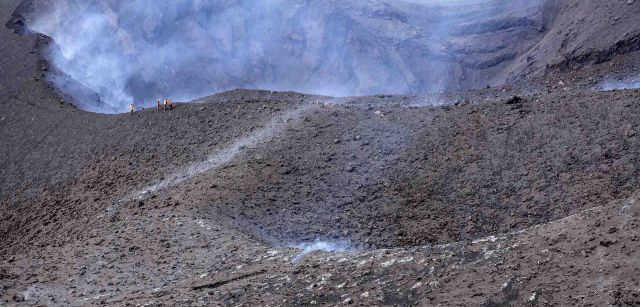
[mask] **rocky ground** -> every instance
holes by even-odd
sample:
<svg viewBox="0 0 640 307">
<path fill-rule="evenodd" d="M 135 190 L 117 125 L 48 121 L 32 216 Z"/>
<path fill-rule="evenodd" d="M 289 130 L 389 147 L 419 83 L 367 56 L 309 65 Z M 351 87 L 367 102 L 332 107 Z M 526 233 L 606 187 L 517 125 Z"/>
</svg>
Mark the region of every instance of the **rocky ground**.
<svg viewBox="0 0 640 307">
<path fill-rule="evenodd" d="M 599 92 L 601 81 L 637 76 L 640 54 L 624 43 L 604 61 L 568 60 L 582 67 L 555 65 L 543 77 L 515 82 L 503 86 L 436 95 L 335 98 L 283 92 L 238 90 L 207 97 L 169 112 L 146 110 L 133 114 L 101 115 L 78 110 L 43 78 L 51 68 L 39 52 L 52 42 L 46 37 L 18 35 L 6 27 L 0 30 L 1 80 L 0 147 L 0 210 L 0 305 L 373 305 L 472 305 L 495 306 L 524 305 L 640 305 L 638 240 L 640 217 L 638 194 L 640 135 L 640 90 L 634 89 Z M 336 243 L 337 252 L 312 251 L 302 254 L 301 243 Z M 0 3 L 0 19 L 9 20 L 18 1 Z"/>
</svg>

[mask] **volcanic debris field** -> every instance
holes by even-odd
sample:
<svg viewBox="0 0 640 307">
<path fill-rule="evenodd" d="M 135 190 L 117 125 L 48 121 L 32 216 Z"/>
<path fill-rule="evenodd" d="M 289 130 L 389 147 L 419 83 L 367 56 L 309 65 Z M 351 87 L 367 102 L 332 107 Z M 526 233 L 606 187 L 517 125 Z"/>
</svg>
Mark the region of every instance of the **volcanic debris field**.
<svg viewBox="0 0 640 307">
<path fill-rule="evenodd" d="M 72 97 L 50 82 L 50 74 L 61 74 L 46 56 L 53 39 L 25 30 L 23 13 L 34 2 L 9 0 L 0 4 L 0 158 L 0 306 L 27 305 L 94 305 L 129 306 L 166 305 L 279 306 L 283 305 L 564 306 L 640 305 L 640 90 L 636 88 L 640 67 L 640 5 L 637 1 L 573 0 L 546 1 L 534 15 L 544 22 L 536 34 L 516 36 L 525 41 L 507 57 L 479 52 L 479 39 L 464 25 L 458 43 L 473 49 L 461 66 L 484 60 L 482 74 L 496 74 L 489 87 L 471 82 L 459 90 L 435 94 L 384 95 L 336 97 L 264 90 L 232 90 L 181 104 L 167 112 L 148 109 L 129 114 L 102 115 L 77 108 Z M 507 18 L 487 21 L 476 35 L 504 31 L 529 23 Z M 488 57 L 500 57 L 501 61 L 484 61 Z"/>
</svg>

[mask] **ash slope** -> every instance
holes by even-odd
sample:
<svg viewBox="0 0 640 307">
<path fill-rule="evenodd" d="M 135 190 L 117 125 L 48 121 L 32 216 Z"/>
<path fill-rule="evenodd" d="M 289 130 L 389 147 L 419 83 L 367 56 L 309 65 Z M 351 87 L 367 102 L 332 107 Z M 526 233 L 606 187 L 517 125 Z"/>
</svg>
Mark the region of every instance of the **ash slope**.
<svg viewBox="0 0 640 307">
<path fill-rule="evenodd" d="M 132 146 L 106 147 L 114 152 L 90 157 L 84 169 L 35 195 L 24 194 L 3 203 L 2 239 L 7 244 L 1 249 L 2 297 L 7 304 L 21 303 L 58 305 L 199 304 L 287 305 L 320 303 L 393 304 L 586 304 L 636 304 L 639 211 L 636 191 L 637 169 L 637 103 L 640 93 L 633 91 L 587 95 L 586 109 L 573 107 L 586 96 L 582 93 L 569 94 L 560 90 L 520 109 L 500 102 L 446 109 L 389 107 L 388 102 L 374 103 L 381 98 L 362 98 L 373 106 L 317 104 L 318 97 L 306 98 L 298 94 L 277 94 L 273 101 L 265 100 L 266 92 L 234 92 L 224 94 L 238 99 L 208 98 L 216 104 L 184 105 L 170 113 L 143 112 L 133 117 L 122 115 L 100 130 L 113 131 L 114 142 L 128 142 L 114 137 L 118 126 L 139 130 L 138 137 L 130 137 Z M 180 170 L 249 131 L 268 126 L 267 119 L 300 106 L 300 100 L 313 105 L 307 116 L 293 122 L 274 139 L 247 148 L 228 164 L 139 200 L 118 202 L 128 194 L 142 190 L 157 179 Z M 484 139 L 474 135 L 493 131 L 455 129 L 464 122 L 439 122 L 452 114 L 476 114 L 480 117 L 499 119 L 511 111 L 512 116 L 561 126 L 551 138 L 546 129 L 532 130 L 527 142 L 500 142 L 489 147 L 497 157 L 482 155 Z M 294 263 L 298 250 L 264 244 L 274 242 L 294 243 L 331 235 L 374 249 L 332 254 L 314 253 Z M 223 134 L 224 129 L 209 126 L 209 119 L 222 114 L 254 119 L 243 123 L 239 118 L 231 124 L 243 128 L 239 136 Z M 163 131 L 170 130 L 178 118 L 189 118 L 190 128 L 179 138 L 187 143 L 164 147 Z M 354 136 L 335 137 L 325 125 L 321 134 L 313 124 L 319 119 L 327 126 L 354 126 Z M 399 121 L 416 124 L 427 123 L 442 133 L 424 127 L 413 132 L 387 129 Z M 602 129 L 585 129 L 580 115 L 596 114 Z M 520 124 L 507 121 L 494 127 L 505 134 L 517 132 Z M 216 146 L 196 135 L 217 135 L 223 140 Z M 585 155 L 577 158 L 570 151 L 576 141 Z M 430 134 L 449 136 L 432 147 Z M 522 167 L 508 167 L 496 161 L 499 156 Z M 198 155 L 183 149 L 205 144 Z M 470 189 L 458 188 L 461 182 L 474 187 L 476 180 L 484 185 Z M 609 106 L 611 113 L 596 109 L 594 105 Z M 357 128 L 382 136 L 371 138 Z M 553 95 L 577 103 L 554 101 Z M 441 148 L 443 152 L 425 150 L 421 147 Z M 446 162 L 446 154 L 461 155 Z M 424 181 L 442 188 L 430 190 Z M 551 220 L 550 224 L 527 228 Z M 502 169 L 503 177 L 493 173 Z M 567 219 L 554 220 L 575 213 Z M 159 130 L 142 128 L 149 125 Z"/>
<path fill-rule="evenodd" d="M 600 77 L 637 71 L 637 52 L 621 52 L 610 61 L 569 72 L 553 71 L 536 83 L 455 94 L 443 99 L 460 103 L 447 107 L 417 107 L 435 98 L 428 96 L 401 97 L 385 96 L 342 99 L 262 91 L 233 91 L 201 100 L 205 104 L 182 105 L 173 112 L 146 111 L 130 115 L 106 116 L 78 111 L 42 79 L 49 65 L 37 53 L 49 40 L 44 37 L 22 37 L 2 28 L 3 75 L 0 147 L 3 152 L 0 235 L 4 244 L 0 250 L 0 294 L 4 304 L 92 305 L 159 304 L 331 304 L 456 304 L 637 304 L 638 230 L 637 184 L 638 172 L 638 90 L 601 93 L 588 91 Z M 127 197 L 253 135 L 267 136 L 238 150 L 231 160 L 178 185 L 171 185 L 139 201 Z M 370 250 L 333 254 L 312 254 L 297 263 L 290 262 L 299 252 L 282 246 L 319 237 L 345 239 Z M 7 21 L 15 3 L 3 2 L 0 12 Z M 521 103 L 510 103 L 508 97 L 533 90 Z M 303 107 L 301 117 L 287 121 L 286 113 Z M 265 127 L 277 127 L 271 135 L 261 133 Z M 560 77 L 567 86 L 557 86 Z"/>
</svg>

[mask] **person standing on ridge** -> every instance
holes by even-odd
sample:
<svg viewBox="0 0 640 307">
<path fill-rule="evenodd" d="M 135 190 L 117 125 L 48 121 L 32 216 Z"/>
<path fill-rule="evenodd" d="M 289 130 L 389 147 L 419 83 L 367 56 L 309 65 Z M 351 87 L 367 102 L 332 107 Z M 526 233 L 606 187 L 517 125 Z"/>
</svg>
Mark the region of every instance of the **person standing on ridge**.
<svg viewBox="0 0 640 307">
<path fill-rule="evenodd" d="M 165 98 L 163 102 L 163 106 L 165 112 L 166 111 L 168 106 L 168 99 Z"/>
<path fill-rule="evenodd" d="M 159 111 L 161 108 L 161 104 L 160 100 L 157 100 L 157 110 Z"/>
<path fill-rule="evenodd" d="M 130 115 L 133 115 L 135 110 L 135 106 L 134 103 L 131 103 L 129 107 L 130 107 Z"/>
</svg>

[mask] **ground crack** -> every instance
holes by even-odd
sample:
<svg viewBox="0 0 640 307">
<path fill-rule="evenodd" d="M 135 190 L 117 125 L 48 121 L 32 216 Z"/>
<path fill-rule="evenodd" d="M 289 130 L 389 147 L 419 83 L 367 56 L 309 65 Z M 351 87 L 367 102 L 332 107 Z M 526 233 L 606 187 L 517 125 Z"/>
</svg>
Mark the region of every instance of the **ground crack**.
<svg viewBox="0 0 640 307">
<path fill-rule="evenodd" d="M 192 290 L 196 290 L 209 289 L 217 288 L 230 283 L 240 280 L 253 277 L 256 276 L 266 273 L 265 269 L 245 274 L 229 279 L 222 280 L 208 283 L 202 284 L 195 286 L 192 287 Z"/>
</svg>

